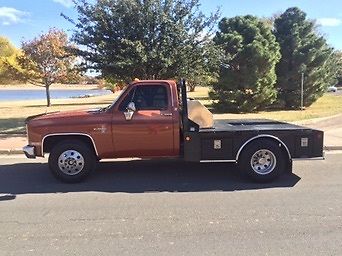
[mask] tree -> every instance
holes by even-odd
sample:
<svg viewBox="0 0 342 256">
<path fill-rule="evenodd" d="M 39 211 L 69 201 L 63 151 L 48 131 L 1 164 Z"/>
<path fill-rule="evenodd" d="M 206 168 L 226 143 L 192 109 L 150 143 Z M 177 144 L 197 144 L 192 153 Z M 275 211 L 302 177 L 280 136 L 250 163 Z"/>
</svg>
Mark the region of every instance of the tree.
<svg viewBox="0 0 342 256">
<path fill-rule="evenodd" d="M 333 67 L 335 67 L 335 71 L 337 83 L 338 86 L 342 86 L 342 52 L 340 51 L 335 51 L 333 55 L 334 62 L 333 63 Z"/>
<path fill-rule="evenodd" d="M 7 38 L 0 36 L 0 57 L 8 57 L 16 53 L 16 49 L 10 42 Z"/>
<path fill-rule="evenodd" d="M 13 66 L 17 66 L 19 64 L 16 62 L 16 58 L 19 53 L 20 53 L 19 50 L 14 47 L 7 38 L 3 37 L 0 37 L 0 84 L 6 84 L 10 82 L 11 82 L 11 78 L 10 71 L 8 68 L 7 63 L 9 63 Z"/>
<path fill-rule="evenodd" d="M 331 64 L 332 50 L 327 44 L 323 36 L 319 35 L 316 31 L 314 22 L 307 19 L 305 13 L 296 7 L 288 9 L 275 20 L 274 25 L 274 33 L 281 48 L 281 52 L 282 58 L 276 67 L 277 79 L 277 87 L 279 91 L 277 103 L 286 108 L 299 108 L 301 101 L 301 73 L 305 74 L 304 87 L 304 106 L 309 106 L 323 95 L 328 85 L 334 83 L 334 78 Z"/>
<path fill-rule="evenodd" d="M 75 24 L 75 29 L 73 38 L 76 43 L 86 47 L 78 52 L 86 62 L 87 68 L 101 71 L 103 77 L 113 80 L 121 80 L 130 81 L 135 78 L 144 79 L 161 79 L 187 77 L 193 80 L 199 76 L 208 74 L 211 67 L 208 63 L 215 48 L 210 39 L 212 29 L 218 17 L 217 13 L 207 17 L 199 11 L 199 0 L 111 0 L 96 1 L 93 5 L 83 0 L 76 0 L 75 4 L 79 15 L 77 22 L 65 17 Z"/>
<path fill-rule="evenodd" d="M 51 29 L 45 34 L 41 35 L 31 41 L 23 42 L 22 45 L 22 52 L 24 53 L 17 58 L 21 69 L 13 69 L 13 71 L 21 80 L 26 81 L 39 86 L 45 87 L 46 90 L 47 106 L 51 106 L 50 97 L 50 86 L 54 83 L 65 81 L 68 77 L 72 77 L 78 72 L 75 66 L 76 57 L 70 53 L 74 46 L 69 43 L 66 33 L 60 30 L 55 29 Z"/>
<path fill-rule="evenodd" d="M 209 96 L 214 100 L 214 107 L 221 111 L 247 112 L 262 109 L 270 105 L 275 101 L 277 93 L 274 85 L 276 80 L 275 69 L 275 65 L 278 61 L 280 57 L 279 46 L 275 39 L 270 27 L 261 20 L 253 16 L 248 15 L 246 16 L 239 16 L 232 18 L 224 18 L 219 23 L 219 30 L 214 38 L 215 43 L 223 48 L 223 53 L 220 75 L 217 83 L 215 83 Z"/>
</svg>

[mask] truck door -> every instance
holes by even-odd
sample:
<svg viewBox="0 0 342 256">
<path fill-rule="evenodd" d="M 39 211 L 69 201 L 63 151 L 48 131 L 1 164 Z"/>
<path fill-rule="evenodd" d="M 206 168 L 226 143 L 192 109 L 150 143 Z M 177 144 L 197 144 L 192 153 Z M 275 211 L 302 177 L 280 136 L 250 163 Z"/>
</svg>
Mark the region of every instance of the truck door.
<svg viewBox="0 0 342 256">
<path fill-rule="evenodd" d="M 115 157 L 153 157 L 174 156 L 174 143 L 173 120 L 170 87 L 166 84 L 138 84 L 133 86 L 119 104 L 117 108 L 113 113 L 112 131 L 113 133 L 113 142 L 115 149 Z M 129 105 L 132 107 L 132 102 L 135 109 L 130 119 L 127 118 L 127 109 Z"/>
</svg>

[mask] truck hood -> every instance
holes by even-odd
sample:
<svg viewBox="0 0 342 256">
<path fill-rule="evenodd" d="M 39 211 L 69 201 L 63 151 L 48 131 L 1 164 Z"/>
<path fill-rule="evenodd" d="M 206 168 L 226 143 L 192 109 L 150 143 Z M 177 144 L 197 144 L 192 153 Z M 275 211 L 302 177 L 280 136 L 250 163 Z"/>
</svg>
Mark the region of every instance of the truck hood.
<svg viewBox="0 0 342 256">
<path fill-rule="evenodd" d="M 43 121 L 50 122 L 57 121 L 63 119 L 86 118 L 87 116 L 101 113 L 102 108 L 98 108 L 96 109 L 85 109 L 69 111 L 60 111 L 44 113 L 36 115 L 30 116 L 25 120 L 26 125 L 27 124 L 33 122 L 45 122 Z"/>
</svg>

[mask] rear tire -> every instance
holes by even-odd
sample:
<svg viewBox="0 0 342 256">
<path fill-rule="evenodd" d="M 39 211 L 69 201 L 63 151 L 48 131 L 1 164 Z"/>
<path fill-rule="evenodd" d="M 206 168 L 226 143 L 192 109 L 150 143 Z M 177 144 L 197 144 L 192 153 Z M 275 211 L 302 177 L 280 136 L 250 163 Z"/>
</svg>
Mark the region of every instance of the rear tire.
<svg viewBox="0 0 342 256">
<path fill-rule="evenodd" d="M 269 140 L 257 140 L 247 145 L 243 150 L 239 158 L 238 163 L 239 168 L 242 173 L 248 176 L 257 182 L 269 182 L 275 179 L 281 175 L 285 171 L 288 158 L 283 152 L 280 146 L 276 143 Z"/>
<path fill-rule="evenodd" d="M 80 141 L 76 140 L 70 140 L 66 141 L 62 141 L 54 147 L 53 147 L 50 153 L 48 163 L 49 161 L 49 166 L 52 173 L 56 178 L 64 182 L 69 183 L 74 183 L 79 182 L 85 179 L 95 168 L 96 162 L 96 158 L 94 153 L 92 149 L 86 144 Z"/>
</svg>

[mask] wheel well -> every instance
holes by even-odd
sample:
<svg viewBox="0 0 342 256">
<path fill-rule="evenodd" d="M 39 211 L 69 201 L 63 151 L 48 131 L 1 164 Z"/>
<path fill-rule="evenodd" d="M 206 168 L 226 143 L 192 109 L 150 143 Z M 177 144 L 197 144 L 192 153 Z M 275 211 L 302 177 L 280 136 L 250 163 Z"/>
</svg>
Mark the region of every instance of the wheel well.
<svg viewBox="0 0 342 256">
<path fill-rule="evenodd" d="M 85 135 L 52 135 L 47 137 L 43 140 L 42 148 L 43 146 L 43 152 L 46 153 L 50 153 L 52 148 L 59 143 L 63 141 L 77 140 L 82 142 L 90 147 L 93 151 L 96 156 L 97 154 L 94 143 L 91 138 Z"/>
<path fill-rule="evenodd" d="M 275 137 L 264 136 L 260 136 L 260 137 L 253 138 L 248 141 L 246 142 L 248 143 L 243 144 L 239 150 L 236 157 L 236 162 L 238 162 L 241 154 L 247 147 L 249 145 L 252 143 L 259 142 L 257 141 L 265 140 L 269 141 L 278 145 L 281 145 L 280 148 L 284 156 L 288 158 L 288 160 L 291 160 L 291 156 L 286 144 L 279 139 Z"/>
</svg>

